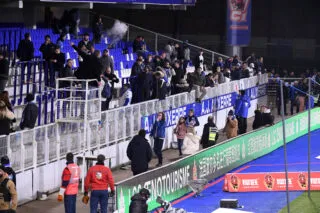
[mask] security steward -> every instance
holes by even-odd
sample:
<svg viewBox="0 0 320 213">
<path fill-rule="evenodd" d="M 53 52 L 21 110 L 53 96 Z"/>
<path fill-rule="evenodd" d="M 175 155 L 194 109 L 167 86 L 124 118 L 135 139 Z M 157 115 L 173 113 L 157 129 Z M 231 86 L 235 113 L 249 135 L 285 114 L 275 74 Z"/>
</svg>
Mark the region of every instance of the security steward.
<svg viewBox="0 0 320 213">
<path fill-rule="evenodd" d="M 201 139 L 201 143 L 204 149 L 212 146 L 216 144 L 216 140 L 217 141 L 219 136 L 218 131 L 218 129 L 213 121 L 213 117 L 211 116 L 209 116 L 208 119 L 208 123 L 204 125 L 203 132 Z"/>
<path fill-rule="evenodd" d="M 104 166 L 105 156 L 101 154 L 97 156 L 97 161 L 96 165 L 90 168 L 85 179 L 85 186 L 84 184 L 85 191 L 83 201 L 84 203 L 88 202 L 88 195 L 89 189 L 91 189 L 90 208 L 90 213 L 96 213 L 98 208 L 99 203 L 101 208 L 100 213 L 107 213 L 108 197 L 113 197 L 115 193 L 114 180 L 110 168 Z M 111 192 L 109 194 L 108 189 L 110 185 Z"/>
<path fill-rule="evenodd" d="M 66 158 L 67 162 L 66 163 L 67 165 L 63 171 L 62 178 L 62 182 L 58 196 L 58 201 L 62 201 L 64 196 L 64 199 L 65 213 L 76 213 L 76 200 L 78 192 L 79 183 L 80 175 L 80 169 L 77 164 L 74 163 L 74 155 L 71 153 L 67 153 Z"/>
<path fill-rule="evenodd" d="M 17 201 L 17 193 L 16 188 L 13 182 L 9 178 L 5 167 L 1 165 L 0 168 L 0 213 L 15 213 L 16 211 L 18 199 Z"/>
</svg>

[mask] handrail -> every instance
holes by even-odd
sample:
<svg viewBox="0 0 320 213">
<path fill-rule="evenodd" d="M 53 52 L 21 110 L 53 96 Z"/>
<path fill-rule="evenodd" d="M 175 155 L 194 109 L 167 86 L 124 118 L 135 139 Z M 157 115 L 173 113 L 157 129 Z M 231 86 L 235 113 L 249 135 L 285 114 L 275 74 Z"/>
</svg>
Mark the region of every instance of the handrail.
<svg viewBox="0 0 320 213">
<path fill-rule="evenodd" d="M 149 33 L 155 34 L 155 35 L 164 37 L 165 38 L 178 42 L 183 43 L 184 41 L 167 36 L 163 34 L 140 27 L 133 24 L 128 23 L 118 19 L 116 19 L 112 17 L 104 15 L 100 15 L 100 17 L 114 20 L 118 20 L 124 23 L 129 26 L 131 26 L 138 29 L 145 31 Z M 231 57 L 226 55 L 207 49 L 202 47 L 189 43 L 188 44 L 189 46 L 203 50 L 226 58 L 227 58 Z M 94 12 L 89 12 L 94 15 L 98 15 L 98 14 Z"/>
</svg>

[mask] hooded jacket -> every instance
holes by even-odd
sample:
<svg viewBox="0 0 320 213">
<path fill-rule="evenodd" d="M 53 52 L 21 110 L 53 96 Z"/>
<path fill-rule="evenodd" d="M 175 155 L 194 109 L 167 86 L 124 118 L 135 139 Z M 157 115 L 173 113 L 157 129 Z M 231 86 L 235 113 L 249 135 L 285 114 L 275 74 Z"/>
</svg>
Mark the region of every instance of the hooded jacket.
<svg viewBox="0 0 320 213">
<path fill-rule="evenodd" d="M 140 173 L 144 172 L 148 170 L 148 164 L 152 158 L 152 151 L 150 145 L 147 140 L 143 137 L 139 135 L 137 135 L 133 137 L 133 138 L 130 142 L 127 149 L 127 155 L 128 157 L 131 161 L 131 168 L 133 172 Z"/>
<path fill-rule="evenodd" d="M 240 117 L 247 118 L 248 116 L 248 110 L 251 106 L 250 99 L 251 98 L 246 95 L 242 95 L 244 96 L 238 96 L 238 99 L 236 100 L 235 111 L 235 115 L 239 116 Z"/>
<path fill-rule="evenodd" d="M 224 131 L 222 132 L 226 132 L 227 138 L 229 139 L 237 136 L 238 135 L 237 131 L 238 133 L 238 121 L 235 117 L 234 115 L 233 118 L 231 120 L 227 119 L 226 124 L 224 128 Z"/>
<path fill-rule="evenodd" d="M 148 206 L 147 203 L 147 199 L 139 194 L 139 192 L 131 197 L 131 201 L 129 209 L 129 213 L 147 213 Z"/>
<path fill-rule="evenodd" d="M 253 130 L 257 129 L 263 126 L 264 126 L 262 115 L 262 113 L 258 110 L 255 111 L 255 116 L 253 124 Z"/>
</svg>

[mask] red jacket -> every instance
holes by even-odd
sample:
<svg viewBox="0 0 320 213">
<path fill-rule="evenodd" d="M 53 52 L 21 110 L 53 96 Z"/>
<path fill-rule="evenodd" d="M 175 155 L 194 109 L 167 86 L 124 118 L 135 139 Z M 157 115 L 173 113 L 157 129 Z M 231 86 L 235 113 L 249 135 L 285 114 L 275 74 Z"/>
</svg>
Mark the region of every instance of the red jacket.
<svg viewBox="0 0 320 213">
<path fill-rule="evenodd" d="M 114 192 L 114 182 L 112 174 L 110 169 L 107 167 L 103 165 L 95 165 L 90 168 L 85 179 L 85 192 L 89 192 L 88 191 L 90 187 L 91 191 L 96 190 L 108 190 L 108 186 L 110 186 L 112 192 L 113 190 Z"/>
</svg>

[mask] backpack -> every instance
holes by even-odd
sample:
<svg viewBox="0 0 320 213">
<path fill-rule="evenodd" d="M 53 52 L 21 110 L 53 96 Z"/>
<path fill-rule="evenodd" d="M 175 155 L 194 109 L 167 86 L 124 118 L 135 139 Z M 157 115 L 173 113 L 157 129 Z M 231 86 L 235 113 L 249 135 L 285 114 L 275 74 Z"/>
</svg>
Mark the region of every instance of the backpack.
<svg viewBox="0 0 320 213">
<path fill-rule="evenodd" d="M 10 202 L 11 200 L 11 195 L 9 190 L 7 184 L 9 180 L 8 178 L 7 178 L 3 180 L 0 185 L 0 194 L 4 195 L 3 196 L 4 201 L 6 202 Z"/>
</svg>

